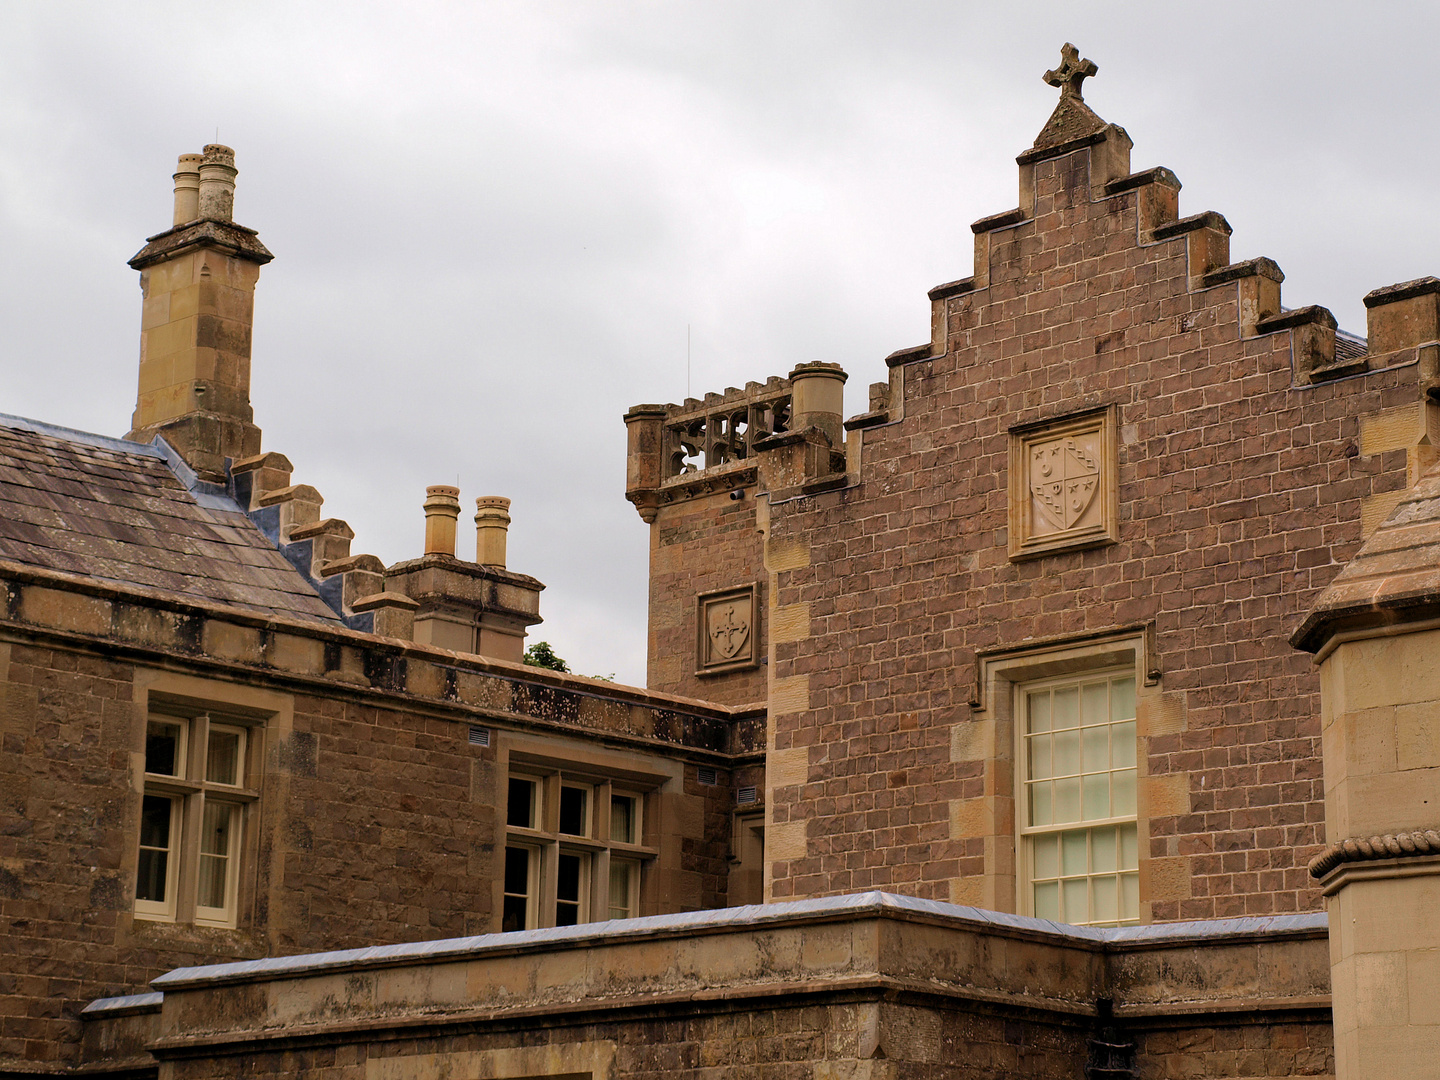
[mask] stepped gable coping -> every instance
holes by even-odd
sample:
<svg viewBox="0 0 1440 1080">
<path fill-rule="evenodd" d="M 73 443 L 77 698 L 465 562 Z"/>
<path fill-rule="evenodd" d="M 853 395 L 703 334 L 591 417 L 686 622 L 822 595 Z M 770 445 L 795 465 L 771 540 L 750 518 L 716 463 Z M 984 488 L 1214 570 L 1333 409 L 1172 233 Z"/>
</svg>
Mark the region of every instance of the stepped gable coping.
<svg viewBox="0 0 1440 1080">
<path fill-rule="evenodd" d="M 1440 279 L 1433 276 L 1427 276 L 1420 278 L 1376 289 L 1365 295 L 1363 300 L 1367 309 L 1430 294 L 1440 295 Z"/>
<path fill-rule="evenodd" d="M 1172 188 L 1178 192 L 1183 186 L 1177 176 L 1168 168 L 1161 166 L 1156 167 L 1111 180 L 1105 185 L 1104 190 L 1107 195 L 1114 195 L 1153 184 L 1159 184 Z"/>
<path fill-rule="evenodd" d="M 1024 209 L 1018 207 L 1004 212 L 979 219 L 971 225 L 972 232 L 977 235 L 1013 226 L 1026 221 L 1029 217 Z"/>
<path fill-rule="evenodd" d="M 929 358 L 931 354 L 932 345 L 928 342 L 923 344 L 897 350 L 888 355 L 884 361 L 887 367 L 892 368 L 908 363 Z"/>
<path fill-rule="evenodd" d="M 967 928 L 1011 938 L 1052 941 L 1103 951 L 1173 947 L 1191 943 L 1225 941 L 1236 943 L 1279 937 L 1319 938 L 1329 931 L 1325 912 L 1221 919 L 1112 928 L 1085 927 L 872 890 L 865 893 L 654 916 L 550 928 L 183 967 L 168 972 L 151 981 L 160 992 L 267 980 L 305 977 L 323 973 L 449 962 L 493 954 L 509 954 L 561 947 L 582 948 L 624 940 L 709 934 L 790 923 L 861 918 L 885 918 Z"/>
<path fill-rule="evenodd" d="M 1202 276 L 1201 281 L 1203 287 L 1212 287 L 1234 281 L 1258 276 L 1267 278 L 1281 284 L 1286 278 L 1278 264 L 1268 257 L 1257 257 L 1213 270 Z"/>
<path fill-rule="evenodd" d="M 1223 232 L 1226 236 L 1233 235 L 1233 229 L 1223 215 L 1213 210 L 1189 216 L 1157 227 L 1153 232 L 1154 239 L 1158 241 L 1177 237 L 1202 229 L 1212 229 Z"/>
<path fill-rule="evenodd" d="M 1330 310 L 1317 304 L 1304 307 L 1284 310 L 1279 314 L 1260 320 L 1256 325 L 1257 333 L 1264 334 L 1293 328 L 1314 323 L 1318 323 L 1334 330 L 1338 329 L 1338 324 Z"/>
<path fill-rule="evenodd" d="M 939 301 L 976 290 L 975 278 L 972 276 L 938 285 L 928 291 L 927 296 L 932 301 Z"/>
<path fill-rule="evenodd" d="M 1434 466 L 1410 490 L 1317 599 L 1305 619 L 1289 640 L 1292 647 L 1318 654 L 1335 635 L 1346 631 L 1382 628 L 1440 617 L 1440 466 Z"/>
<path fill-rule="evenodd" d="M 1112 132 L 1129 137 L 1125 130 L 1117 125 L 1107 125 L 1106 128 L 1049 146 L 1033 147 L 1017 156 L 1016 160 L 1019 165 L 1029 165 L 1060 156 L 1104 142 Z"/>
</svg>

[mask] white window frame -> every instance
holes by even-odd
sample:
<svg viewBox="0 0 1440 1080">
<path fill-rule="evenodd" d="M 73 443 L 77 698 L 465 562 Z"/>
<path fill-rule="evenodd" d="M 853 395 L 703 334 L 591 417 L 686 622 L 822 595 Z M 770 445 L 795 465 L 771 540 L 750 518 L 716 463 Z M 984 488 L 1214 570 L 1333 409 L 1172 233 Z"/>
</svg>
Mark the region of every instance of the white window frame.
<svg viewBox="0 0 1440 1080">
<path fill-rule="evenodd" d="M 164 895 L 162 902 L 134 897 L 132 911 L 137 919 L 161 922 L 177 922 L 232 929 L 238 925 L 239 883 L 244 870 L 246 837 L 251 807 L 260 797 L 254 783 L 259 765 L 253 721 L 180 706 L 160 705 L 149 708 L 144 726 L 147 739 L 152 724 L 171 724 L 180 727 L 173 773 L 143 772 L 142 805 L 144 797 L 169 798 L 172 807 Z M 223 905 L 200 904 L 200 873 L 205 858 L 216 853 L 201 852 L 207 804 L 225 806 L 229 815 Z M 212 781 L 207 774 L 211 731 L 238 735 L 235 782 Z M 139 834 L 136 838 L 138 891 Z"/>
<path fill-rule="evenodd" d="M 532 853 L 529 866 L 529 892 L 524 930 L 557 926 L 560 905 L 567 902 L 557 896 L 561 855 L 581 858 L 577 925 L 610 919 L 610 880 L 612 859 L 629 867 L 629 917 L 639 916 L 644 868 L 658 857 L 658 850 L 645 844 L 647 794 L 631 781 L 620 784 L 585 770 L 517 762 L 507 772 L 502 801 L 505 824 L 505 848 L 523 847 Z M 533 783 L 531 826 L 509 824 L 509 786 L 512 779 Z M 583 790 L 586 808 L 580 834 L 559 831 L 562 790 Z M 611 838 L 612 800 L 617 797 L 631 800 L 631 839 Z M 504 890 L 502 861 L 500 927 L 504 927 L 504 899 L 518 895 Z"/>
<path fill-rule="evenodd" d="M 1138 741 L 1133 704 L 1128 720 L 1115 721 L 1109 700 L 1115 680 L 1130 679 L 1135 701 L 1141 684 L 1133 664 L 1126 667 L 1105 667 L 1013 683 L 1016 742 L 1017 901 L 1021 914 L 1051 918 L 1050 912 L 1036 912 L 1036 850 L 1043 837 L 1057 837 L 1057 860 L 1066 836 L 1086 835 L 1086 864 L 1084 874 L 1066 874 L 1057 861 L 1056 873 L 1039 880 L 1056 882 L 1059 919 L 1079 925 L 1136 925 L 1143 919 L 1139 896 L 1140 836 L 1138 805 Z M 1032 777 L 1031 755 L 1036 736 L 1045 734 L 1031 730 L 1030 695 L 1046 691 L 1074 689 L 1079 697 L 1085 687 L 1104 682 L 1107 688 L 1107 742 L 1109 762 L 1107 788 L 1110 814 L 1090 818 L 1084 815 L 1083 748 L 1085 725 L 1057 730 L 1076 731 L 1076 751 L 1082 771 L 1063 775 L 1080 778 L 1078 816 L 1072 820 L 1033 823 L 1032 783 L 1053 783 L 1053 760 L 1044 777 Z M 1108 877 L 1115 878 L 1117 919 L 1090 919 L 1094 883 Z M 1093 870 L 1094 840 L 1098 830 L 1114 829 L 1116 869 L 1103 871 Z M 1086 881 L 1086 919 L 1074 919 L 1064 907 L 1065 881 Z M 1130 812 L 1114 814 L 1115 776 L 1130 773 Z M 1114 728 L 1130 726 L 1131 754 L 1115 754 Z M 1134 829 L 1134 865 L 1122 865 L 1125 829 Z M 1126 914 L 1124 890 L 1133 889 L 1133 911 Z"/>
</svg>

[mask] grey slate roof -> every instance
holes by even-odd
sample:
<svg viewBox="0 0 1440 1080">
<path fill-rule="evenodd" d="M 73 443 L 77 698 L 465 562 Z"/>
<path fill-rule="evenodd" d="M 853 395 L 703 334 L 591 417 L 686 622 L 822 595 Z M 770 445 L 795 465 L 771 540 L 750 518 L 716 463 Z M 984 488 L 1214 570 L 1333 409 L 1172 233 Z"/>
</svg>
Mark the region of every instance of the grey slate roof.
<svg viewBox="0 0 1440 1080">
<path fill-rule="evenodd" d="M 229 605 L 261 613 L 338 624 L 340 619 L 237 505 L 211 485 L 195 484 L 181 460 L 168 456 L 164 446 L 131 443 L 0 415 L 0 559 L 119 585 L 139 585 L 192 603 Z"/>
</svg>

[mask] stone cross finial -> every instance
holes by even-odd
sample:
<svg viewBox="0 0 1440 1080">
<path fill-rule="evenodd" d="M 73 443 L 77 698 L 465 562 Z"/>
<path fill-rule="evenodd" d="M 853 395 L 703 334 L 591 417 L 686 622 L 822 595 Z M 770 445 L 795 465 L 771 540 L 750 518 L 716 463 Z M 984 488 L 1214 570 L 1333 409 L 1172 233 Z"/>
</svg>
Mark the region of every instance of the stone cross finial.
<svg viewBox="0 0 1440 1080">
<path fill-rule="evenodd" d="M 1062 47 L 1062 64 L 1057 68 L 1046 72 L 1043 79 L 1047 84 L 1060 88 L 1062 98 L 1072 97 L 1077 100 L 1083 100 L 1081 85 L 1084 79 L 1097 74 L 1098 68 L 1094 63 L 1086 58 L 1082 60 L 1076 47 L 1068 42 Z"/>
</svg>

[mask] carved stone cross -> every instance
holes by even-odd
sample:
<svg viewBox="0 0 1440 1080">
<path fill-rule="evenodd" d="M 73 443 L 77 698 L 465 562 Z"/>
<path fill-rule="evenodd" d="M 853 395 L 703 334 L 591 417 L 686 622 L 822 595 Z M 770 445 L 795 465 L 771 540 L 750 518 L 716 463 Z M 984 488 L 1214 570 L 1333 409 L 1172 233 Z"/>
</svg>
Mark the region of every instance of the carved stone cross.
<svg viewBox="0 0 1440 1080">
<path fill-rule="evenodd" d="M 1047 84 L 1060 88 L 1062 98 L 1072 97 L 1078 100 L 1083 100 L 1081 88 L 1084 79 L 1097 73 L 1098 68 L 1092 61 L 1080 58 L 1079 52 L 1073 44 L 1067 43 L 1062 47 L 1062 64 L 1057 68 L 1046 72 L 1043 79 Z"/>
</svg>

